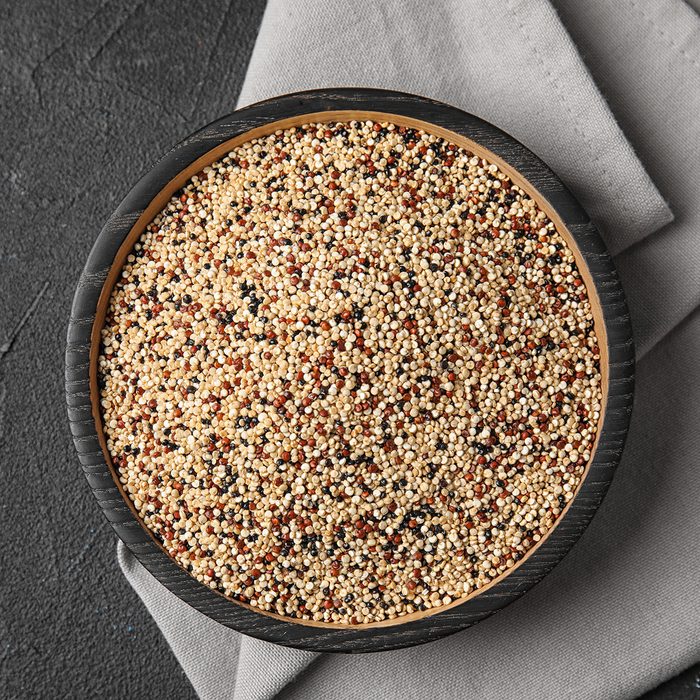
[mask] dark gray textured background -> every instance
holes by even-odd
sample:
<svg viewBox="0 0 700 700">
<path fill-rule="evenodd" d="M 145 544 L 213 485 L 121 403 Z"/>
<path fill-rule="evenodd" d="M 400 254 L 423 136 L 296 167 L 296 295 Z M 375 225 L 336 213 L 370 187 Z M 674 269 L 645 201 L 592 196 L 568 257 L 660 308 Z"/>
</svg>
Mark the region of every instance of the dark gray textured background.
<svg viewBox="0 0 700 700">
<path fill-rule="evenodd" d="M 66 327 L 74 286 L 98 230 L 134 181 L 169 147 L 199 127 L 233 110 L 264 7 L 264 0 L 150 1 L 35 0 L 0 4 L 0 199 L 3 209 L 0 242 L 0 698 L 194 698 L 194 693 L 146 610 L 121 575 L 116 562 L 114 534 L 100 513 L 81 473 L 68 431 L 63 399 L 63 357 Z M 700 698 L 700 666 L 646 696 L 647 700 Z"/>
</svg>

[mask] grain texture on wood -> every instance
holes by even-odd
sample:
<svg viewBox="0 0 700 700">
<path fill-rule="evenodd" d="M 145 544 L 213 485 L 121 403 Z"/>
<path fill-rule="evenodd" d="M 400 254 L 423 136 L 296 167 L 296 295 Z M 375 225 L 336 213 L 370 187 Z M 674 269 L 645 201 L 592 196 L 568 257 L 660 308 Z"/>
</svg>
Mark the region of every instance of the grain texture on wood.
<svg viewBox="0 0 700 700">
<path fill-rule="evenodd" d="M 256 104 L 209 125 L 172 149 L 132 189 L 102 230 L 88 259 L 75 296 L 69 327 L 66 357 L 66 388 L 72 434 L 88 481 L 115 531 L 143 565 L 171 591 L 209 617 L 251 636 L 286 645 L 318 651 L 361 652 L 393 649 L 432 641 L 474 624 L 512 602 L 547 574 L 579 538 L 601 502 L 621 456 L 632 406 L 634 353 L 630 322 L 624 297 L 614 266 L 596 229 L 578 203 L 549 168 L 517 141 L 476 117 L 434 101 L 410 95 L 367 89 L 341 89 L 293 94 Z M 604 398 L 596 449 L 576 495 L 550 532 L 517 565 L 483 589 L 438 610 L 374 624 L 355 627 L 291 621 L 237 603 L 199 583 L 175 563 L 144 526 L 121 486 L 109 456 L 102 430 L 96 374 L 99 339 L 109 297 L 124 260 L 142 231 L 168 200 L 193 174 L 244 141 L 280 128 L 313 121 L 347 120 L 355 118 L 379 118 L 430 131 L 495 162 L 520 186 L 537 200 L 574 252 L 592 302 L 596 331 L 600 340 Z"/>
</svg>

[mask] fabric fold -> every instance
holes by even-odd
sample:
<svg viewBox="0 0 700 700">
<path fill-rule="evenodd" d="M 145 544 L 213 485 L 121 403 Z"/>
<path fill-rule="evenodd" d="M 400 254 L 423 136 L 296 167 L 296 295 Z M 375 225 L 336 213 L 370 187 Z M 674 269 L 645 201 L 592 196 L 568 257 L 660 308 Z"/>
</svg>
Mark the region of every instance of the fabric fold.
<svg viewBox="0 0 700 700">
<path fill-rule="evenodd" d="M 119 564 L 126 578 L 140 597 L 169 644 L 174 654 L 199 696 L 208 700 L 232 700 L 236 686 L 239 652 L 242 636 L 210 619 L 182 601 L 169 591 L 140 564 L 122 542 L 118 542 L 117 552 Z"/>
<path fill-rule="evenodd" d="M 682 0 L 621 0 L 612 4 L 606 0 L 589 0 L 579 3 L 556 0 L 555 4 L 570 33 L 574 37 L 616 117 L 657 186 L 670 203 L 675 217 L 674 223 L 618 255 L 616 261 L 633 319 L 638 352 L 643 355 L 700 303 L 700 126 L 700 16 Z"/>
<path fill-rule="evenodd" d="M 287 684 L 291 682 L 315 660 L 321 655 L 317 653 L 282 647 L 242 635 L 239 655 L 238 672 L 238 680 L 232 700 L 267 700 L 276 696 Z"/>
</svg>

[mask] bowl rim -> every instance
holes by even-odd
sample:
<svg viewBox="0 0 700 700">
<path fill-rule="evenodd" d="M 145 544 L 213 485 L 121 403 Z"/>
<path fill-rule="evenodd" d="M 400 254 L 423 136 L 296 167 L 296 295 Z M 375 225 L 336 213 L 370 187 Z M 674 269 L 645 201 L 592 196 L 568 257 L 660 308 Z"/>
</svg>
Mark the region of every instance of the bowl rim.
<svg viewBox="0 0 700 700">
<path fill-rule="evenodd" d="M 576 542 L 587 526 L 605 494 L 621 455 L 631 415 L 634 379 L 634 342 L 624 294 L 611 258 L 597 230 L 580 205 L 552 171 L 522 144 L 487 122 L 451 106 L 424 97 L 368 88 L 342 88 L 294 93 L 250 105 L 204 127 L 172 148 L 135 184 L 99 233 L 78 283 L 69 322 L 66 355 L 66 394 L 71 431 L 85 475 L 108 520 L 129 550 L 169 590 L 196 609 L 224 625 L 248 635 L 276 643 L 316 651 L 360 652 L 394 649 L 435 640 L 476 623 L 515 600 L 545 576 Z M 180 184 L 203 166 L 222 156 L 211 154 L 234 140 L 246 140 L 284 126 L 284 122 L 350 119 L 353 113 L 420 122 L 419 126 L 453 140 L 471 142 L 523 182 L 572 246 L 594 308 L 599 312 L 596 324 L 602 354 L 604 401 L 594 451 L 575 494 L 551 529 L 517 564 L 483 588 L 449 605 L 419 616 L 412 615 L 376 623 L 352 626 L 296 621 L 250 608 L 200 583 L 170 557 L 143 522 L 123 490 L 106 449 L 96 397 L 95 366 L 104 309 L 126 254 L 153 214 Z"/>
</svg>

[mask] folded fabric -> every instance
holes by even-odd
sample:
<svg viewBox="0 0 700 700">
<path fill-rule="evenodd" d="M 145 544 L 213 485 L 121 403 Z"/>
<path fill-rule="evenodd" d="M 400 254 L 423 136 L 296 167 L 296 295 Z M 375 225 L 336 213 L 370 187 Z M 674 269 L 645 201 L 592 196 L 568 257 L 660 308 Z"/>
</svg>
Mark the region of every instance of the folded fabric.
<svg viewBox="0 0 700 700">
<path fill-rule="evenodd" d="M 674 223 L 658 235 L 650 237 L 615 258 L 626 291 L 634 323 L 638 349 L 644 352 L 662 337 L 700 303 L 700 119 L 700 16 L 682 0 L 618 0 L 588 0 L 579 3 L 556 0 L 555 4 L 622 127 L 655 183 L 670 204 L 674 215 Z"/>
<path fill-rule="evenodd" d="M 393 0 L 347 4 L 334 0 L 270 0 L 239 104 L 305 88 L 365 85 L 418 93 L 451 103 L 497 124 L 537 153 L 561 176 L 599 224 L 620 266 L 638 337 L 637 407 L 626 452 L 608 497 L 583 538 L 553 573 L 516 603 L 483 623 L 442 641 L 413 649 L 352 657 L 310 654 L 260 642 L 223 628 L 176 599 L 120 546 L 120 562 L 202 698 L 251 699 L 284 698 L 450 698 L 633 697 L 700 658 L 698 592 L 700 522 L 695 507 L 700 489 L 693 475 L 698 446 L 700 375 L 694 364 L 700 333 L 700 315 L 691 313 L 700 300 L 699 260 L 700 203 L 696 202 L 700 168 L 698 43 L 700 20 L 682 0 L 556 3 L 567 27 L 662 194 L 657 190 L 626 139 L 552 6 L 543 0 L 527 2 L 409 2 Z M 672 218 L 663 198 L 669 199 L 677 221 L 652 235 Z"/>
</svg>

